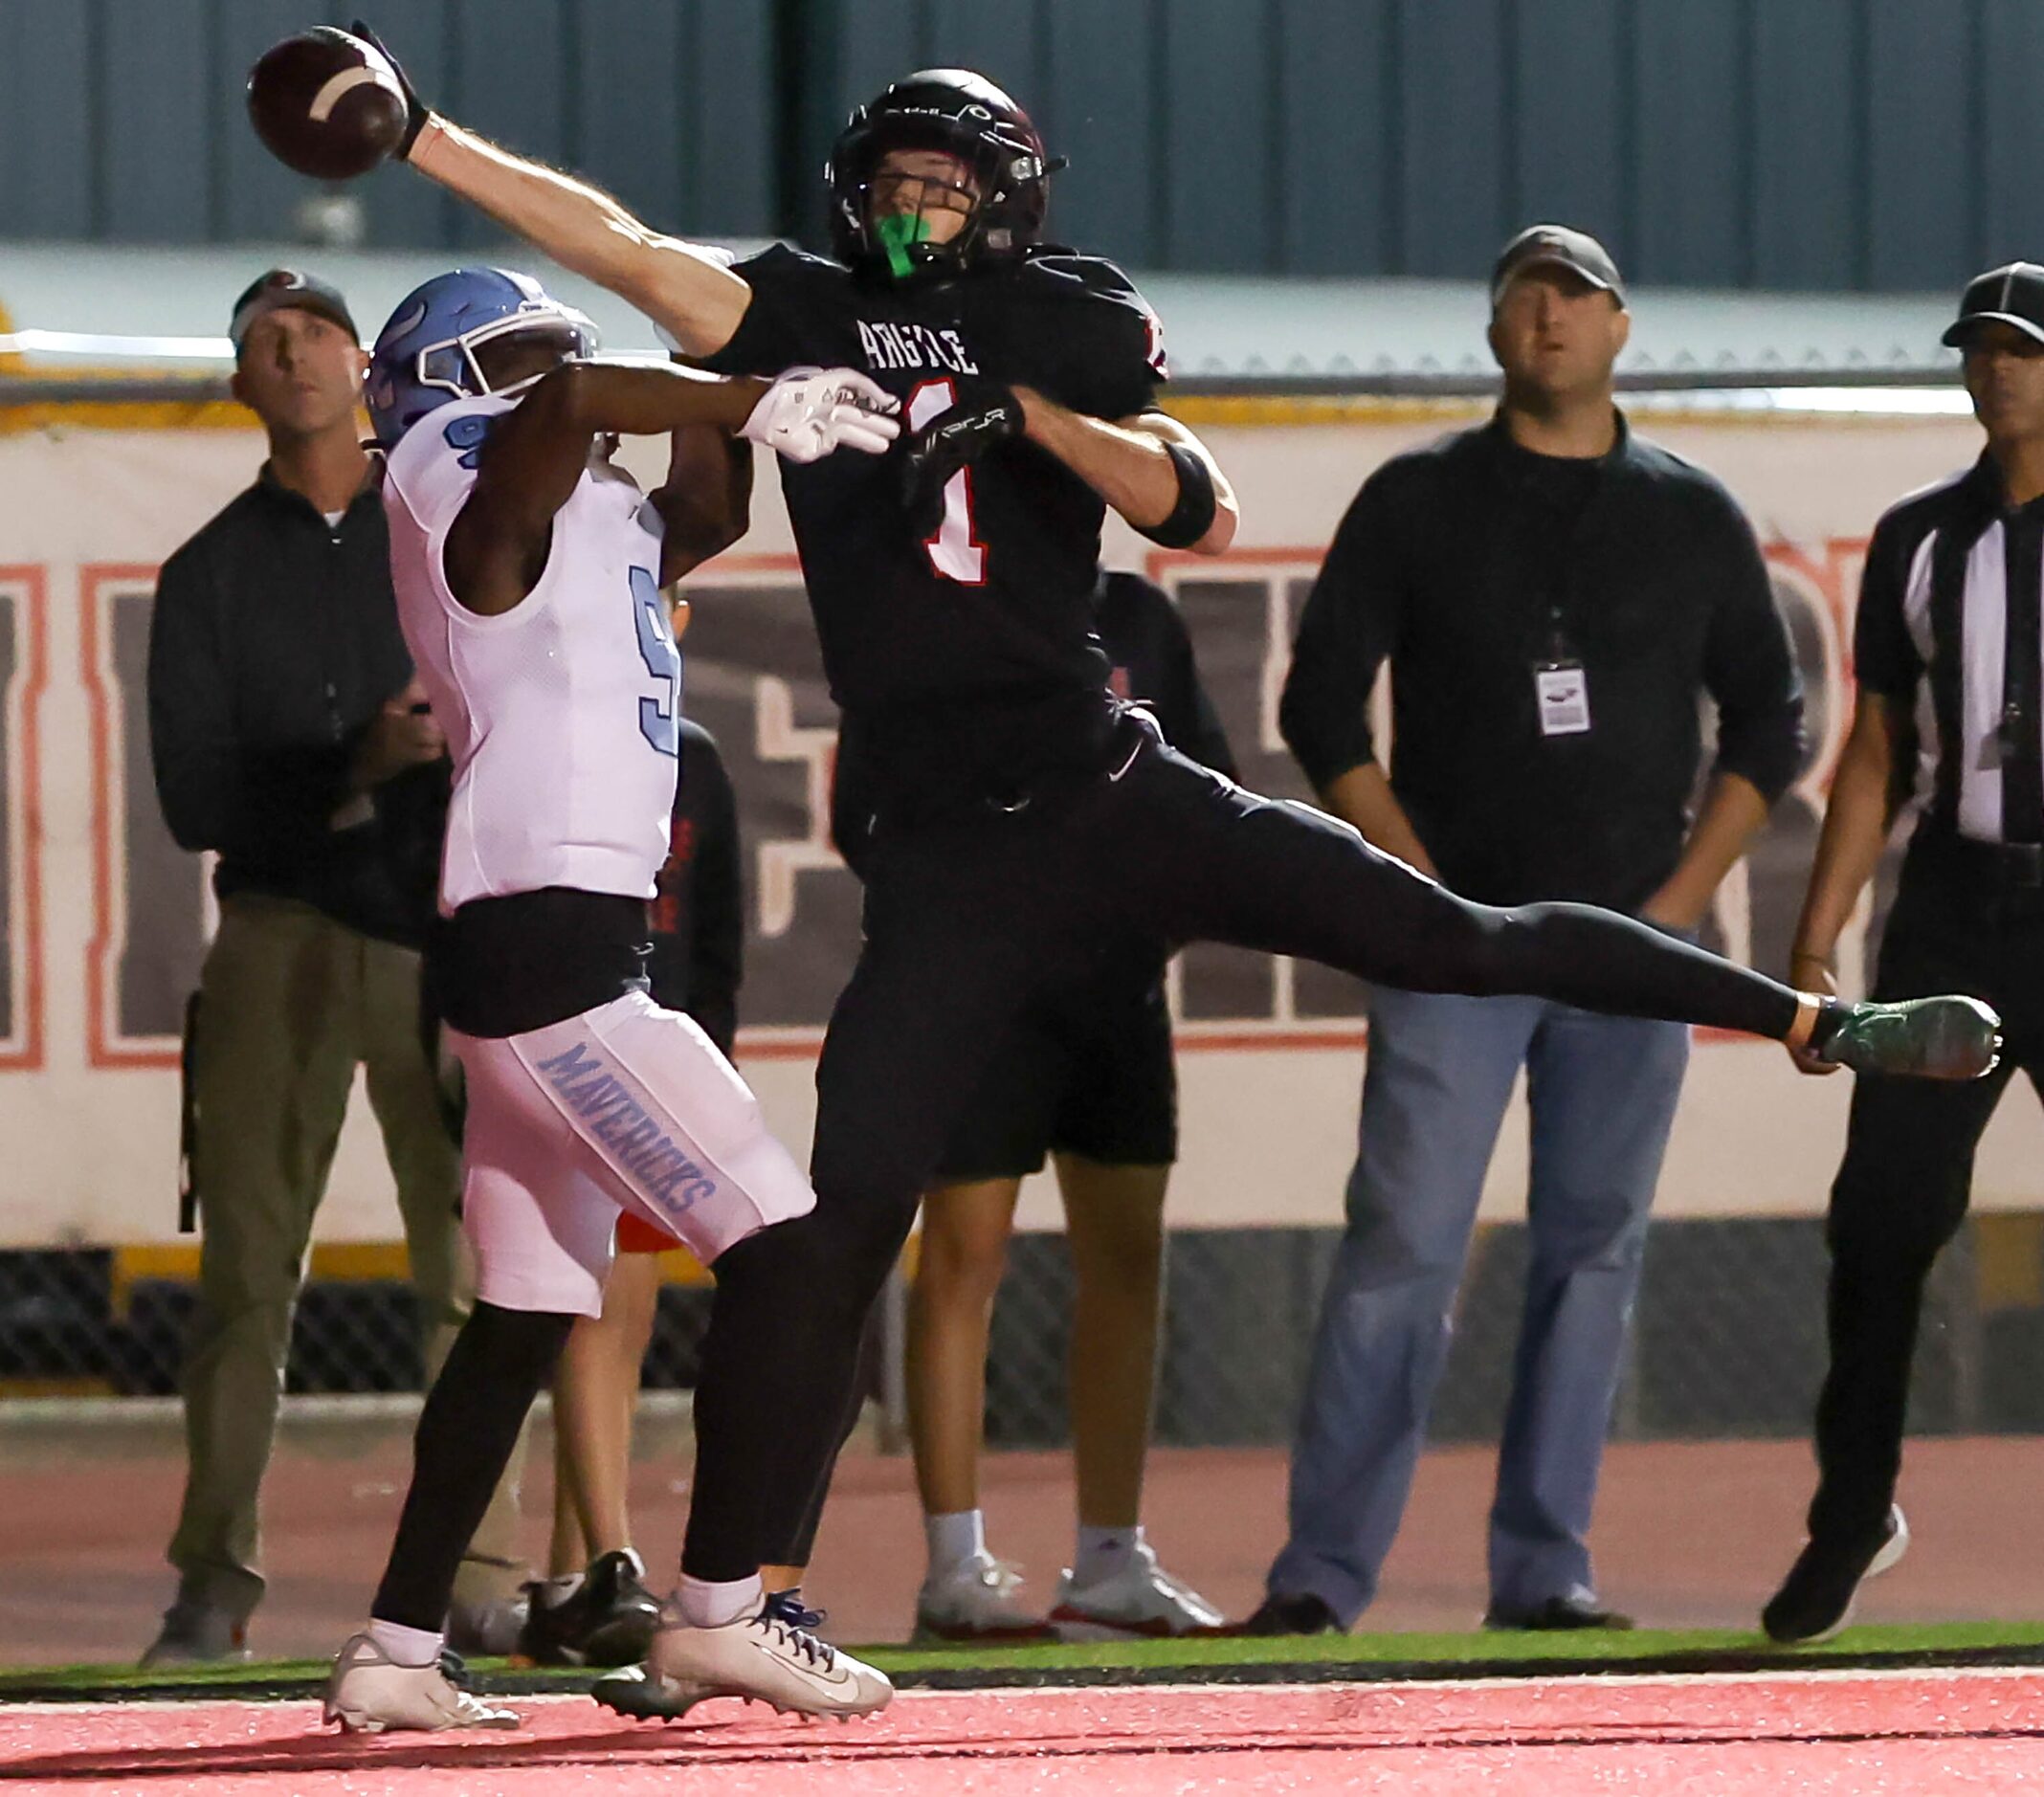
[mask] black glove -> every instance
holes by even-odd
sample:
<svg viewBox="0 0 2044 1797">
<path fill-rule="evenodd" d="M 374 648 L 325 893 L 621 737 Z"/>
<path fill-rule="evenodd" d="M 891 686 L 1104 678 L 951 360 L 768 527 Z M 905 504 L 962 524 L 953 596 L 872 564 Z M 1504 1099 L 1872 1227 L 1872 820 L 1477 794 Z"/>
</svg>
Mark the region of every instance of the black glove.
<svg viewBox="0 0 2044 1797">
<path fill-rule="evenodd" d="M 408 108 L 406 127 L 395 151 L 398 160 L 408 159 L 415 142 L 431 117 L 431 109 L 424 103 L 398 59 L 368 24 L 360 18 L 352 21 L 349 28 L 352 34 L 364 40 L 380 53 L 389 64 L 401 87 Z"/>
<path fill-rule="evenodd" d="M 954 405 L 902 439 L 901 490 L 912 528 L 920 538 L 933 537 L 942 524 L 944 488 L 952 477 L 996 444 L 1020 435 L 1024 428 L 1023 408 L 1010 388 L 991 380 L 968 379 L 958 381 Z"/>
</svg>

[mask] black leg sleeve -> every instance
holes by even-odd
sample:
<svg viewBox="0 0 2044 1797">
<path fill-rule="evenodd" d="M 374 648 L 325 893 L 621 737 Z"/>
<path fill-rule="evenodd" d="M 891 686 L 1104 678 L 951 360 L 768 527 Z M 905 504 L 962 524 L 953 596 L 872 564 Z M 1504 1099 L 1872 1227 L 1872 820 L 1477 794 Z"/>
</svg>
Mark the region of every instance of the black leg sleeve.
<svg viewBox="0 0 2044 1797">
<path fill-rule="evenodd" d="M 683 1573 L 705 1581 L 735 1581 L 799 1549 L 811 1539 L 837 1451 L 855 1409 L 861 1342 L 876 1298 L 905 1239 L 957 1113 L 1025 993 L 1031 949 L 1022 935 L 982 926 L 978 908 L 935 883 L 869 898 L 867 948 L 834 1012 L 818 1071 L 819 1117 L 811 1169 L 818 1202 L 810 1215 L 770 1228 L 728 1250 L 716 1263 L 717 1289 L 696 1394 L 697 1468 L 682 1560 Z"/>
<path fill-rule="evenodd" d="M 574 1320 L 572 1316 L 507 1310 L 478 1299 L 453 1345 L 422 1409 L 415 1435 L 413 1475 L 385 1573 L 370 1610 L 375 1619 L 427 1631 L 443 1629 L 458 1565 L 503 1474 L 531 1404 L 552 1374 Z"/>
<path fill-rule="evenodd" d="M 1348 827 L 1307 807 L 1266 799 L 1227 785 L 1167 751 L 1154 749 L 1125 810 L 1130 865 L 1173 871 L 1167 886 L 1150 880 L 1151 908 L 1177 941 L 1207 939 L 1325 963 L 1369 981 L 1417 991 L 1543 997 L 1598 1012 L 1662 1018 L 1781 1038 L 1794 1024 L 1799 1006 L 1791 988 L 1618 914 L 1585 905 L 1553 902 L 1502 909 L 1469 902 L 1370 847 Z"/>
</svg>

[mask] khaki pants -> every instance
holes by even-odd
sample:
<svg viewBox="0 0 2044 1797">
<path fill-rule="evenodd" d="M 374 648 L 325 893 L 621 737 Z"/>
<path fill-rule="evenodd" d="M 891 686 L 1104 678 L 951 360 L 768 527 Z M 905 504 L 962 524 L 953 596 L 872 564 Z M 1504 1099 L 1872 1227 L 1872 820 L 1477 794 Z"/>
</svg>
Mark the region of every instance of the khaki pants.
<svg viewBox="0 0 2044 1797">
<path fill-rule="evenodd" d="M 441 1119 L 436 1081 L 419 1032 L 419 956 L 364 936 L 296 901 L 244 895 L 228 900 L 204 967 L 193 1076 L 198 1120 L 193 1158 L 202 1224 L 200 1289 L 182 1370 L 189 1459 L 188 1482 L 168 1558 L 181 1574 L 180 1598 L 246 1618 L 260 1599 L 258 1491 L 273 1446 L 294 1311 L 313 1230 L 359 1063 L 393 1174 L 424 1329 L 427 1373 L 435 1372 L 469 1307 L 474 1274 L 459 1224 L 460 1157 Z M 515 1589 L 524 1570 L 517 1550 L 519 1456 L 515 1456 L 465 1563 L 456 1602 L 482 1603 Z"/>
</svg>

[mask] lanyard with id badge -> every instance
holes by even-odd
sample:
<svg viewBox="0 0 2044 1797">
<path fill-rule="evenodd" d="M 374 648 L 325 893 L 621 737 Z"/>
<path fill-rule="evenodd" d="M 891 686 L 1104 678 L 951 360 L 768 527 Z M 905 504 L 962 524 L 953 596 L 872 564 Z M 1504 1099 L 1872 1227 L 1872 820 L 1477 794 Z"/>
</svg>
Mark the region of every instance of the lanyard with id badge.
<svg viewBox="0 0 2044 1797">
<path fill-rule="evenodd" d="M 1567 639 L 1558 607 L 1552 615 L 1552 628 L 1546 654 L 1532 664 L 1537 714 L 1542 736 L 1549 738 L 1586 733 L 1592 727 L 1586 669 Z"/>
</svg>

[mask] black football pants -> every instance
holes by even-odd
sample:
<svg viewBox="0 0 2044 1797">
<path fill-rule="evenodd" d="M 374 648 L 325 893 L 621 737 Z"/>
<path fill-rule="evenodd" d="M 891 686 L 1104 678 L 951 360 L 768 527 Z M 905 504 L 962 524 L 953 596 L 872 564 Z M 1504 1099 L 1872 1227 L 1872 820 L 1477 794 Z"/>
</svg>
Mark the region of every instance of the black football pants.
<svg viewBox="0 0 2044 1797">
<path fill-rule="evenodd" d="M 1832 1192 L 1826 1233 L 1833 1259 L 1828 1297 L 1830 1364 L 1817 1408 L 1815 1432 L 1820 1482 L 1808 1518 L 1811 1538 L 1852 1548 L 1877 1541 L 1893 1499 L 1900 1463 L 1910 1373 L 1925 1286 L 1937 1254 L 1958 1231 L 1967 1210 L 1976 1146 L 2012 1075 L 2020 1069 L 2044 1094 L 2044 893 L 2009 892 L 1951 846 L 1927 833 L 1912 844 L 1882 945 L 1875 990 L 1884 1000 L 1957 990 L 1980 995 L 2002 1012 L 2005 1044 L 2000 1064 L 1986 1077 L 1961 1084 L 1859 1075 L 1854 1093 L 1845 1151 Z"/>
<path fill-rule="evenodd" d="M 1125 718 L 1113 775 L 1020 810 L 880 833 L 868 852 L 864 952 L 834 1010 L 818 1070 L 819 1111 L 812 1165 L 817 1209 L 742 1242 L 722 1255 L 696 1398 L 698 1463 L 682 1567 L 701 1580 L 737 1580 L 800 1547 L 844 1430 L 864 1322 L 988 1055 L 1036 982 L 1080 978 L 1101 946 L 1135 935 L 1178 943 L 1208 939 L 1322 962 L 1371 981 L 1425 991 L 1540 995 L 1594 1010 L 1653 1016 L 1783 1036 L 1798 1009 L 1788 988 L 1614 914 L 1567 903 L 1499 909 L 1463 902 L 1316 810 L 1250 794 L 1164 746 L 1141 720 Z"/>
</svg>

